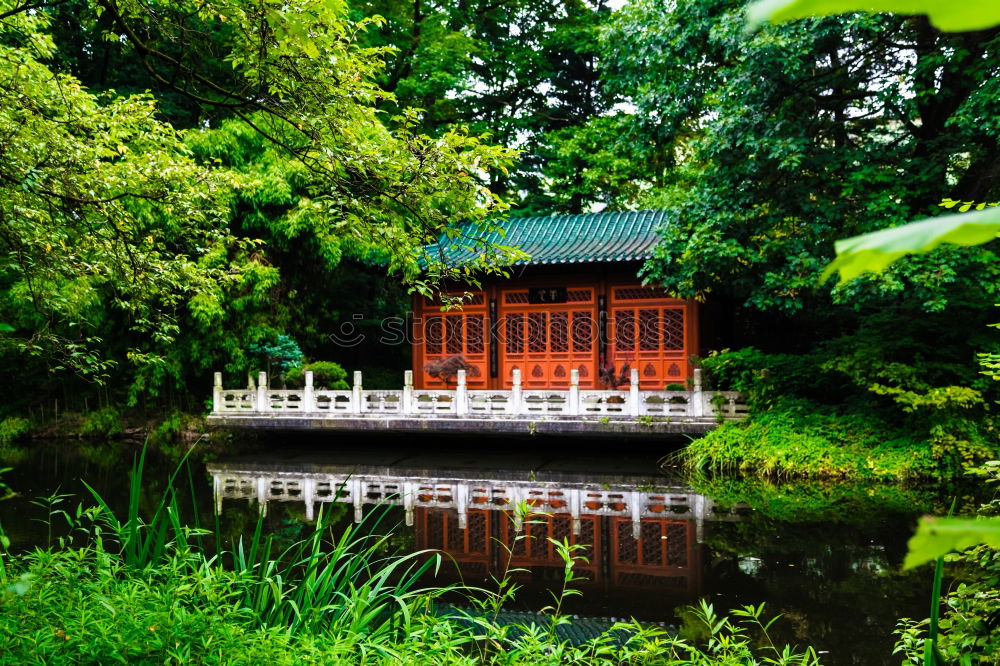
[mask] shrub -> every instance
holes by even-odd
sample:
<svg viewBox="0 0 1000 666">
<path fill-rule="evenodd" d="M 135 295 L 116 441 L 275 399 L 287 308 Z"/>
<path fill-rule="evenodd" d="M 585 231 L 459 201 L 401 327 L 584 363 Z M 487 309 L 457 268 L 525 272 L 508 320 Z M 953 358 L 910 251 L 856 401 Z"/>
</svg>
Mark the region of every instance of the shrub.
<svg viewBox="0 0 1000 666">
<path fill-rule="evenodd" d="M 0 423 L 0 447 L 11 444 L 18 440 L 30 430 L 30 423 L 27 419 L 20 417 L 5 417 Z"/>
<path fill-rule="evenodd" d="M 120 413 L 114 407 L 106 407 L 95 411 L 88 412 L 83 415 L 80 427 L 80 434 L 87 436 L 94 436 L 111 437 L 119 435 L 123 432 L 122 418 Z"/>
<path fill-rule="evenodd" d="M 760 477 L 785 478 L 913 479 L 932 476 L 940 471 L 930 444 L 876 417 L 856 413 L 841 414 L 809 401 L 786 399 L 740 423 L 728 423 L 695 440 L 677 454 L 679 461 L 689 469 L 707 472 L 737 472 Z"/>
<path fill-rule="evenodd" d="M 297 388 L 304 386 L 304 374 L 307 370 L 313 372 L 314 387 L 318 389 L 339 390 L 346 390 L 350 389 L 347 379 L 347 371 L 335 362 L 323 361 L 316 361 L 311 363 L 291 369 L 285 375 L 286 382 L 290 387 Z"/>
</svg>

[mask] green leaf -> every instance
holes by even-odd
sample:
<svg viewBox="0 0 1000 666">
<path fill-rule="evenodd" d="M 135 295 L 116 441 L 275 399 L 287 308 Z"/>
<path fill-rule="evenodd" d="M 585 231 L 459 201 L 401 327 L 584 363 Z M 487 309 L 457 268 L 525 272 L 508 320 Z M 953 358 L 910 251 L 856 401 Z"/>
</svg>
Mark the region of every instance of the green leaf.
<svg viewBox="0 0 1000 666">
<path fill-rule="evenodd" d="M 904 569 L 910 569 L 954 551 L 958 551 L 981 544 L 985 544 L 993 548 L 1000 548 L 1000 518 L 981 519 L 941 518 L 925 517 L 920 521 L 916 532 L 908 543 L 908 552 L 904 562 Z"/>
<path fill-rule="evenodd" d="M 747 14 L 749 27 L 755 27 L 767 21 L 778 23 L 813 16 L 826 16 L 845 13 L 864 12 L 893 12 L 901 14 L 926 14 L 934 26 L 945 32 L 959 32 L 985 29 L 1000 23 L 1000 3 L 977 0 L 952 0 L 947 2 L 938 0 L 759 0 L 748 8 Z"/>
<path fill-rule="evenodd" d="M 991 208 L 984 210 L 929 218 L 897 227 L 882 230 L 837 241 L 835 245 L 837 256 L 826 268 L 821 279 L 825 280 L 839 270 L 841 283 L 855 278 L 868 271 L 875 272 L 881 271 L 894 261 L 905 254 L 927 252 L 943 243 L 970 246 L 987 242 L 1000 234 L 1000 208 Z"/>
</svg>

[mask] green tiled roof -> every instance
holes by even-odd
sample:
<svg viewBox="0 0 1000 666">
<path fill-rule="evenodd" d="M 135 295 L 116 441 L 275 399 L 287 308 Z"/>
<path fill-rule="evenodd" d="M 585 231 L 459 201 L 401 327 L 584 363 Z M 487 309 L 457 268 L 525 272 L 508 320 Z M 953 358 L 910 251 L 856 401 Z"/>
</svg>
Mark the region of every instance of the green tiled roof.
<svg viewBox="0 0 1000 666">
<path fill-rule="evenodd" d="M 543 264 L 639 261 L 649 259 L 659 239 L 655 230 L 666 222 L 665 211 L 644 211 L 642 212 L 602 213 L 511 218 L 500 224 L 506 230 L 505 238 L 498 233 L 486 233 L 483 237 L 488 243 L 519 248 L 531 257 L 519 264 Z M 475 259 L 476 253 L 459 242 L 455 247 L 444 248 L 444 260 L 451 266 Z M 431 248 L 432 254 L 437 254 L 437 248 Z"/>
</svg>

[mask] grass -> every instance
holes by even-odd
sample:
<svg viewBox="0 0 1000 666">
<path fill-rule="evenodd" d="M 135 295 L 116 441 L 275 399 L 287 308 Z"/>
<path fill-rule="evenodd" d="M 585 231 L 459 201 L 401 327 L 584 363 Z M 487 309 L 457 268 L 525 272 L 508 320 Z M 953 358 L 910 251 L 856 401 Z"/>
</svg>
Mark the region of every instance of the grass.
<svg viewBox="0 0 1000 666">
<path fill-rule="evenodd" d="M 941 470 L 930 443 L 895 433 L 874 420 L 862 417 L 804 412 L 796 409 L 776 409 L 753 415 L 744 422 L 723 424 L 703 437 L 692 440 L 674 459 L 690 471 L 713 474 L 736 474 L 775 479 L 803 478 L 861 480 L 907 480 L 939 477 Z"/>
</svg>

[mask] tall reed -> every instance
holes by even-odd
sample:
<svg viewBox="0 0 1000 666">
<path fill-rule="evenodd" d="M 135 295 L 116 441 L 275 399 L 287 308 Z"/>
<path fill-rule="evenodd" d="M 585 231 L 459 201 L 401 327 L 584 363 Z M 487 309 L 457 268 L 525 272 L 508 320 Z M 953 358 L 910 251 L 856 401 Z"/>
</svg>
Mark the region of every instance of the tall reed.
<svg viewBox="0 0 1000 666">
<path fill-rule="evenodd" d="M 215 551 L 211 554 L 204 548 L 203 537 L 210 533 L 197 526 L 197 502 L 186 454 L 169 477 L 161 499 L 148 519 L 141 515 L 141 493 L 146 452 L 145 446 L 130 470 L 127 516 L 123 522 L 94 488 L 86 486 L 100 507 L 101 517 L 117 538 L 121 559 L 127 567 L 143 570 L 156 567 L 176 553 L 187 553 L 188 567 L 203 574 L 212 567 L 223 566 L 236 574 L 234 583 L 241 603 L 262 626 L 279 627 L 289 635 L 329 631 L 372 639 L 395 635 L 409 627 L 414 609 L 427 607 L 431 601 L 450 587 L 420 587 L 420 581 L 431 569 L 437 570 L 442 560 L 439 553 L 423 550 L 406 555 L 386 555 L 389 536 L 377 534 L 387 516 L 384 508 L 369 513 L 358 525 L 349 525 L 337 536 L 330 518 L 322 510 L 311 534 L 276 553 L 274 535 L 265 534 L 263 512 L 259 513 L 254 529 L 246 542 L 242 536 L 231 550 L 224 549 L 216 520 Z M 187 468 L 192 490 L 193 527 L 182 520 L 177 481 L 181 470 Z"/>
</svg>

